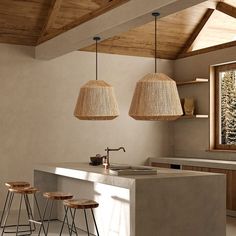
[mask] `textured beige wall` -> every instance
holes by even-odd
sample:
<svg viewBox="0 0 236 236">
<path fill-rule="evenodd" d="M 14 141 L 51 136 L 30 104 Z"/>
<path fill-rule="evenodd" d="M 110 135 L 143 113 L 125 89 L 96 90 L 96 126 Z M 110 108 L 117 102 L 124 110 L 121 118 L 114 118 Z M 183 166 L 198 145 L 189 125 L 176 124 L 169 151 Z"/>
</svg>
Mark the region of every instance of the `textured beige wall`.
<svg viewBox="0 0 236 236">
<path fill-rule="evenodd" d="M 180 120 L 174 123 L 174 134 L 173 138 L 174 146 L 174 153 L 176 156 L 193 157 L 207 158 L 222 159 L 229 159 L 236 160 L 236 153 L 227 153 L 205 152 L 209 147 L 209 119 L 198 119 L 194 120 Z M 192 80 L 197 77 L 208 78 L 210 77 L 210 66 L 212 65 L 236 61 L 236 47 L 230 48 L 204 54 L 194 56 L 182 59 L 176 60 L 174 64 L 174 72 L 176 80 Z M 209 114 L 209 84 L 202 84 L 198 85 L 191 85 L 185 86 L 179 89 L 180 95 L 182 97 L 186 97 L 188 96 L 196 98 L 197 102 L 197 106 L 196 106 L 198 113 L 205 114 Z"/>
<path fill-rule="evenodd" d="M 128 111 L 136 81 L 147 73 L 153 70 L 154 63 L 153 59 L 100 54 L 100 78 L 114 85 L 121 114 L 118 118 L 112 121 L 80 121 L 73 117 L 73 112 L 80 86 L 89 80 L 95 78 L 95 58 L 93 53 L 75 52 L 51 61 L 41 61 L 33 59 L 33 48 L 0 44 L 0 161 L 0 204 L 2 200 L 4 188 L 2 183 L 8 180 L 27 180 L 32 181 L 34 163 L 41 162 L 70 161 L 87 162 L 89 157 L 97 153 L 105 154 L 105 146 L 114 147 L 125 146 L 127 153 L 120 152 L 111 154 L 111 161 L 120 163 L 142 164 L 148 156 L 162 156 L 171 155 L 172 147 L 169 136 L 170 123 L 158 122 L 146 122 L 136 121 L 128 116 Z M 172 77 L 173 62 L 162 60 L 158 67 Z"/>
</svg>

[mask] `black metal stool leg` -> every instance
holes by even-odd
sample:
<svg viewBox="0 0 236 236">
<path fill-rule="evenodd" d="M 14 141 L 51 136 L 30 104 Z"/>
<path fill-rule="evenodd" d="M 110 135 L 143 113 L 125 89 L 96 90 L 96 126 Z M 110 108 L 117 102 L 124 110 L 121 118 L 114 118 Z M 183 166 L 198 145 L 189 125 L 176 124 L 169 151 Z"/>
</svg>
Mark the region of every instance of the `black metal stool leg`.
<svg viewBox="0 0 236 236">
<path fill-rule="evenodd" d="M 37 199 L 35 194 L 33 194 L 35 203 L 38 213 L 39 219 L 41 223 L 40 228 L 42 226 L 44 233 L 45 235 L 46 233 L 42 219 L 42 218 L 39 206 Z"/>
<path fill-rule="evenodd" d="M 68 228 L 68 232 L 70 232 L 70 228 L 68 216 L 66 213 L 65 217 L 66 215 L 66 219 Z M 64 208 L 65 209 L 66 209 L 65 205 Z"/>
<path fill-rule="evenodd" d="M 45 206 L 42 220 L 42 225 L 41 223 L 38 235 L 39 236 L 41 232 L 43 226 L 44 229 L 44 222 L 45 218 L 48 205 L 49 201 L 49 199 L 47 199 L 46 202 Z M 46 231 L 44 230 L 45 235 L 46 235 Z"/>
<path fill-rule="evenodd" d="M 20 207 L 19 208 L 17 222 L 16 235 L 17 236 L 19 231 L 19 226 L 21 213 L 22 202 L 23 196 L 21 193 L 20 202 Z"/>
<path fill-rule="evenodd" d="M 77 230 L 75 224 L 76 209 L 74 209 L 74 213 L 72 215 L 72 211 L 70 207 L 70 211 L 72 219 L 72 223 L 70 233 L 69 235 L 71 236 L 73 232 L 76 234 L 77 235 L 78 235 Z M 74 227 L 74 231 L 73 231 L 73 227 Z"/>
<path fill-rule="evenodd" d="M 45 235 L 47 236 L 48 234 L 49 227 L 51 218 L 52 210 L 53 210 L 54 200 L 52 200 L 51 203 L 50 211 L 48 221 L 47 220 L 47 225 L 46 234 Z"/>
<path fill-rule="evenodd" d="M 30 233 L 32 234 L 32 233 L 35 229 L 35 228 L 32 230 L 31 220 L 30 222 L 31 218 L 31 216 L 29 208 L 30 206 L 30 204 L 27 200 L 26 194 L 23 194 L 24 199 L 27 213 L 28 217 L 29 229 Z"/>
<path fill-rule="evenodd" d="M 87 218 L 86 210 L 84 208 L 84 213 L 85 217 L 87 230 L 88 236 L 90 235 L 89 230 Z"/>
<path fill-rule="evenodd" d="M 71 231 L 72 231 L 77 235 L 78 235 L 77 229 L 76 228 L 75 223 L 76 209 L 74 209 L 74 214 L 72 214 L 72 210 L 70 207 L 70 212 L 72 220 L 72 223 L 71 227 L 72 227 Z M 73 231 L 73 227 L 74 227 L 74 231 Z"/>
<path fill-rule="evenodd" d="M 4 221 L 3 225 L 2 229 L 3 227 L 2 231 L 1 236 L 3 236 L 3 235 L 5 231 L 7 221 L 9 216 L 12 203 L 14 197 L 14 193 L 11 193 L 9 199 L 7 210 Z"/>
<path fill-rule="evenodd" d="M 34 217 L 29 199 L 28 194 L 24 193 L 21 193 L 20 196 L 20 203 L 18 211 L 17 221 L 16 225 L 7 225 L 8 218 L 10 214 L 12 204 L 14 196 L 14 193 L 12 192 L 11 191 L 8 199 L 9 199 L 6 207 L 5 208 L 6 213 L 4 218 L 3 219 L 4 221 L 2 233 L 1 235 L 5 235 L 3 234 L 6 233 L 15 234 L 16 236 L 23 235 L 31 235 L 36 229 L 36 223 L 38 223 L 38 222 L 34 220 Z M 23 206 L 23 201 L 24 201 L 27 213 L 28 219 L 28 224 L 20 224 L 21 215 Z M 8 228 L 13 228 L 11 227 L 15 227 L 16 229 L 12 231 L 5 231 L 7 227 Z M 29 229 L 21 229 L 21 227 L 29 227 Z"/>
<path fill-rule="evenodd" d="M 94 215 L 93 209 L 91 207 L 91 211 L 93 219 L 95 226 L 97 234 L 97 236 L 99 236 L 98 228 L 96 222 Z"/>
<path fill-rule="evenodd" d="M 0 226 L 2 229 L 2 222 L 4 217 L 7 204 L 9 200 L 10 191 L 8 190 L 4 205 L 1 217 L 0 222 Z"/>
<path fill-rule="evenodd" d="M 59 236 L 61 236 L 63 231 L 64 225 L 65 225 L 66 217 L 68 220 L 67 216 L 68 208 L 66 207 L 64 207 L 65 211 L 65 214 L 61 228 Z"/>
<path fill-rule="evenodd" d="M 38 203 L 34 192 L 33 197 L 35 201 L 39 217 L 40 217 L 40 222 L 39 222 L 35 220 L 31 205 L 29 199 L 28 195 L 26 195 L 26 198 L 28 205 L 30 217 L 29 221 L 33 224 L 33 231 L 37 230 L 36 229 L 36 223 L 39 224 L 37 223 L 42 223 L 41 215 L 39 209 Z M 44 226 L 43 225 L 44 234 L 45 232 Z"/>
<path fill-rule="evenodd" d="M 35 221 L 31 206 L 28 195 L 26 195 L 27 203 L 28 201 L 29 210 L 31 218 L 30 222 L 33 223 L 33 227 L 34 225 L 33 230 L 34 232 L 36 229 Z"/>
</svg>

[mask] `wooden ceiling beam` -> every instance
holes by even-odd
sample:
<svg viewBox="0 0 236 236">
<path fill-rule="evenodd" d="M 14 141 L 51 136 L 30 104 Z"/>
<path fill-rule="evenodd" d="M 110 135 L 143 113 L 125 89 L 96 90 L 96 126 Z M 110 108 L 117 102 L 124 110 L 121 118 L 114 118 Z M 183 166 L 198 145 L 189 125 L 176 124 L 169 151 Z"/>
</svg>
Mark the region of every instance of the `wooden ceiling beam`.
<svg viewBox="0 0 236 236">
<path fill-rule="evenodd" d="M 236 46 L 236 41 L 231 41 L 233 42 L 230 42 L 214 46 L 213 46 L 206 48 L 201 49 L 189 52 L 188 52 L 184 54 L 179 55 L 176 59 L 180 59 L 183 58 L 197 55 L 206 53 L 214 51 L 223 49 L 227 48 L 234 47 Z"/>
<path fill-rule="evenodd" d="M 217 10 L 230 16 L 236 18 L 236 7 L 230 5 L 223 2 L 219 2 L 216 7 Z"/>
<path fill-rule="evenodd" d="M 49 9 L 48 15 L 46 19 L 45 23 L 42 29 L 39 37 L 37 41 L 37 45 L 41 43 L 43 40 L 48 31 L 52 26 L 55 20 L 60 9 L 61 4 L 62 0 L 52 0 L 51 5 Z"/>
<path fill-rule="evenodd" d="M 206 1 L 207 0 L 150 0 L 146 1 L 140 0 L 129 0 L 128 2 L 107 12 L 77 26 L 65 32 L 65 31 L 53 38 L 39 45 L 35 49 L 35 57 L 38 59 L 51 59 L 65 54 L 88 46 L 93 44 L 93 37 L 98 34 L 104 40 L 121 33 L 126 32 L 131 29 L 153 21 L 152 12 L 157 11 L 161 12 L 161 18 L 175 13 L 190 7 Z"/>
<path fill-rule="evenodd" d="M 178 52 L 177 57 L 188 52 L 194 43 L 197 39 L 202 30 L 208 21 L 214 11 L 214 9 L 210 9 L 209 7 L 199 23 L 196 27 L 193 32 L 189 38 L 186 42 L 184 46 L 184 47 L 181 48 L 180 52 Z"/>
<path fill-rule="evenodd" d="M 114 0 L 93 0 L 93 2 L 95 2 L 97 4 L 101 6 L 102 5 L 106 3 L 112 2 Z"/>
<path fill-rule="evenodd" d="M 108 11 L 124 3 L 130 1 L 128 0 L 112 0 L 114 1 L 110 1 L 106 4 L 96 10 L 84 15 L 76 20 L 58 29 L 55 29 L 50 33 L 42 37 L 40 43 L 44 42 L 61 34 L 78 26 Z M 60 0 L 59 0 L 57 1 L 62 1 Z"/>
</svg>

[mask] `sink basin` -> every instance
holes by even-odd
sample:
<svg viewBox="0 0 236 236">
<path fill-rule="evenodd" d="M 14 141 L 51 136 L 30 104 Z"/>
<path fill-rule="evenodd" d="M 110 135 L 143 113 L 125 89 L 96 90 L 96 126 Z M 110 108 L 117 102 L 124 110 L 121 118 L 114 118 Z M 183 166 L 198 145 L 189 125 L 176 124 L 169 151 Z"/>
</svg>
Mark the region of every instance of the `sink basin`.
<svg viewBox="0 0 236 236">
<path fill-rule="evenodd" d="M 155 175 L 157 174 L 157 170 L 156 169 L 152 167 L 142 166 L 111 166 L 109 170 L 110 175 L 111 174 L 120 176 L 125 175 Z"/>
</svg>

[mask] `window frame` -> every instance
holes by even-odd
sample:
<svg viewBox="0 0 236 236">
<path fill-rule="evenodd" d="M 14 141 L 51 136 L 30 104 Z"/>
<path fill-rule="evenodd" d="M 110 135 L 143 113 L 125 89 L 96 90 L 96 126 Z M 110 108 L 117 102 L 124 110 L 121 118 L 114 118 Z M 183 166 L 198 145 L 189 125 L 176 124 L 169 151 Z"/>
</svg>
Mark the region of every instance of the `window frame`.
<svg viewBox="0 0 236 236">
<path fill-rule="evenodd" d="M 215 67 L 215 72 L 214 95 L 215 93 L 214 100 L 214 109 L 215 113 L 214 120 L 214 149 L 218 150 L 222 150 L 224 151 L 226 150 L 231 151 L 235 151 L 236 153 L 236 144 L 234 145 L 220 144 L 219 140 L 220 140 L 220 97 L 220 91 L 219 87 L 220 83 L 220 79 L 219 76 L 220 72 L 222 72 L 234 69 L 235 71 L 236 69 L 236 62 L 227 64 L 223 65 L 220 65 Z"/>
</svg>

